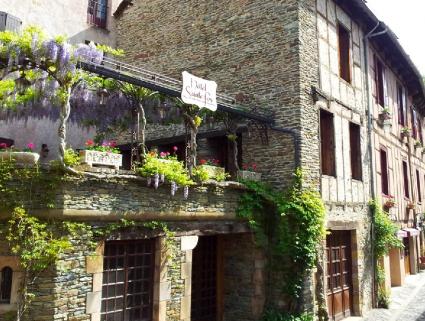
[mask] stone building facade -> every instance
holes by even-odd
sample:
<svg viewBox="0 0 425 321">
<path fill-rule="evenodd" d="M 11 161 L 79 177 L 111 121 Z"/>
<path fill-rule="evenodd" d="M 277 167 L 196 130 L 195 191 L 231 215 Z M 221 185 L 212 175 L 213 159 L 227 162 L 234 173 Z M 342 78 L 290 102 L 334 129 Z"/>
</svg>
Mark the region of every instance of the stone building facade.
<svg viewBox="0 0 425 321">
<path fill-rule="evenodd" d="M 274 112 L 275 126 L 293 129 L 299 133 L 300 164 L 310 175 L 311 181 L 321 192 L 327 208 L 327 227 L 331 232 L 326 241 L 326 293 L 329 313 L 335 320 L 350 315 L 361 315 L 373 306 L 373 266 L 371 243 L 371 216 L 368 205 L 370 199 L 380 194 L 375 172 L 379 172 L 379 167 L 368 149 L 371 140 L 384 137 L 376 123 L 380 111 L 375 104 L 369 105 L 369 101 L 376 101 L 374 53 L 388 65 L 388 87 L 393 81 L 391 77 L 400 77 L 406 88 L 415 93 L 414 104 L 421 109 L 424 92 L 417 72 L 391 32 L 382 38 L 373 38 L 365 45 L 365 37 L 376 25 L 378 20 L 362 1 L 287 1 L 280 3 L 269 1 L 231 1 L 224 4 L 203 2 L 193 5 L 159 0 L 147 3 L 138 1 L 121 16 L 117 25 L 117 45 L 127 50 L 128 61 L 177 78 L 184 69 L 204 78 L 215 80 L 223 90 L 238 97 L 244 97 L 247 104 L 264 106 Z M 269 177 L 268 170 L 276 168 L 276 163 L 289 161 L 287 157 L 280 159 L 273 151 L 281 149 L 279 142 L 284 136 L 270 129 L 270 137 L 279 137 L 265 146 L 251 144 L 249 135 L 243 135 L 243 155 L 254 159 L 261 154 L 261 171 L 274 183 L 285 181 L 293 167 L 289 166 Z M 338 291 L 338 277 L 331 271 L 340 263 L 348 266 L 343 272 L 349 276 L 344 282 L 342 291 Z M 374 130 L 368 131 L 369 109 L 372 114 Z M 415 79 L 407 83 L 405 74 L 400 72 L 401 67 Z M 384 46 L 391 47 L 391 55 L 385 52 Z M 401 154 L 404 147 L 396 145 Z M 386 29 L 382 24 L 377 31 Z M 133 45 L 136 38 L 138 45 Z"/>
<path fill-rule="evenodd" d="M 362 315 L 373 306 L 373 263 L 369 199 L 382 193 L 381 145 L 387 151 L 390 191 L 398 198 L 397 211 L 400 228 L 413 227 L 412 210 L 405 212 L 407 201 L 401 195 L 402 158 L 409 159 L 408 168 L 418 168 L 420 181 L 424 189 L 422 155 L 418 149 L 413 153 L 412 138 L 406 144 L 399 140 L 400 127 L 394 116 L 390 135 L 383 131 L 378 120 L 381 109 L 375 81 L 377 56 L 386 68 L 384 105 L 395 115 L 397 100 L 397 81 L 405 88 L 406 106 L 414 103 L 421 114 L 424 94 L 412 64 L 392 35 L 366 39 L 378 21 L 361 0 L 291 0 L 285 1 L 231 0 L 226 2 L 198 1 L 193 3 L 157 0 L 147 2 L 135 0 L 117 16 L 109 43 L 124 49 L 126 62 L 176 78 L 185 70 L 218 83 L 219 91 L 228 93 L 245 105 L 265 109 L 273 114 L 274 123 L 267 131 L 268 140 L 253 126 L 240 131 L 242 162 L 256 163 L 265 180 L 280 188 L 287 186 L 297 166 L 307 173 L 307 184 L 320 191 L 326 206 L 326 224 L 329 234 L 323 244 L 324 275 L 315 273 L 307 280 L 303 300 L 305 309 L 315 311 L 316 295 L 324 295 L 331 320 L 338 320 L 351 315 Z M 94 255 L 79 247 L 84 240 L 74 240 L 79 253 L 66 253 L 57 266 L 39 280 L 37 291 L 39 295 L 33 304 L 32 320 L 110 320 L 105 315 L 121 308 L 117 299 L 108 306 L 113 297 L 109 292 L 119 289 L 119 270 L 110 263 L 121 256 L 130 261 L 132 243 L 139 244 L 150 263 L 142 273 L 149 273 L 151 282 L 146 313 L 156 321 L 198 321 L 204 304 L 214 320 L 259 320 L 265 304 L 267 285 L 264 254 L 256 247 L 249 229 L 235 218 L 235 212 L 242 187 L 232 183 L 196 187 L 184 203 L 168 195 L 169 186 L 162 186 L 156 192 L 144 186 L 147 182 L 132 176 L 119 177 L 105 175 L 103 179 L 84 178 L 64 184 L 57 193 L 54 209 L 38 209 L 37 214 L 63 219 L 83 220 L 94 226 L 119 219 L 123 215 L 137 221 L 162 220 L 179 230 L 175 238 L 176 254 L 170 261 L 164 251 L 164 235 L 153 235 L 144 229 L 130 229 L 110 235 L 105 242 L 100 243 Z M 199 261 L 214 267 L 203 281 L 211 282 L 214 294 L 205 302 L 197 301 Z M 385 261 L 391 274 L 391 283 L 402 277 L 401 252 L 393 251 Z M 0 271 L 9 261 L 17 284 L 21 271 L 1 242 Z M 148 132 L 150 139 L 174 136 L 181 131 L 162 131 L 157 127 Z M 407 240 L 412 252 L 420 253 L 419 238 L 412 236 Z M 201 155 L 211 156 L 207 138 L 200 138 Z M 0 311 L 13 309 L 16 302 L 16 284 L 8 306 L 0 304 Z M 410 184 L 412 199 L 420 206 L 418 191 Z M 319 277 L 324 279 L 324 289 L 314 290 Z M 416 171 L 411 169 L 408 183 L 416 179 Z M 409 256 L 411 266 L 416 264 L 415 256 Z M 280 305 L 279 298 L 272 298 Z"/>
</svg>

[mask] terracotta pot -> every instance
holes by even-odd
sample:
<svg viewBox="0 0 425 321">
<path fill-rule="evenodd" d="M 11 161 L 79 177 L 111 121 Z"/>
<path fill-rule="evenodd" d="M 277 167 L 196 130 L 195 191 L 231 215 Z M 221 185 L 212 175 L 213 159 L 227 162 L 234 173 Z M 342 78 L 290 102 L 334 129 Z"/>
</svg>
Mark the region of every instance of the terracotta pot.
<svg viewBox="0 0 425 321">
<path fill-rule="evenodd" d="M 3 160 L 13 160 L 19 165 L 35 165 L 38 161 L 40 156 L 38 153 L 28 152 L 22 152 L 4 151 L 0 151 L 0 159 Z"/>
<path fill-rule="evenodd" d="M 421 256 L 423 257 L 420 257 L 420 262 L 421 264 L 425 264 L 425 256 Z"/>
</svg>

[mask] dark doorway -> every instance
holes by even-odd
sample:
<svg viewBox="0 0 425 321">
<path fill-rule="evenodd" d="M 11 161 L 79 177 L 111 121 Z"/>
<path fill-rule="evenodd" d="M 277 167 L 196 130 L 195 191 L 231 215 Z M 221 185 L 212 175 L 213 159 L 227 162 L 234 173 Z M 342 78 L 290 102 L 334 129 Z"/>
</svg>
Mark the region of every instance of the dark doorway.
<svg viewBox="0 0 425 321">
<path fill-rule="evenodd" d="M 332 231 L 331 234 L 327 236 L 326 245 L 327 282 L 327 295 L 329 315 L 330 319 L 334 321 L 337 321 L 350 316 L 352 309 L 352 269 L 351 246 L 351 235 L 350 231 Z"/>
<path fill-rule="evenodd" d="M 199 238 L 198 244 L 193 251 L 192 266 L 192 283 L 191 306 L 191 321 L 216 321 L 220 320 L 218 309 L 219 309 L 218 283 L 219 279 L 218 268 L 218 241 L 217 236 L 204 236 Z"/>
<path fill-rule="evenodd" d="M 115 241 L 106 242 L 104 256 L 104 265 L 102 294 L 101 321 L 152 321 L 153 292 L 154 270 L 154 258 L 155 248 L 153 239 L 147 240 Z"/>
</svg>

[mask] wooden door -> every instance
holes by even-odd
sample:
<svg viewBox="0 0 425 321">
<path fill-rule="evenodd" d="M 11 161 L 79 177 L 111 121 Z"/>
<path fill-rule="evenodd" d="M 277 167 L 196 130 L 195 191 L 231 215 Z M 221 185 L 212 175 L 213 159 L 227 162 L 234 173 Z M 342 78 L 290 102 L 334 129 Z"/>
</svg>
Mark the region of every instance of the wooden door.
<svg viewBox="0 0 425 321">
<path fill-rule="evenodd" d="M 351 238 L 350 231 L 332 231 L 332 233 L 327 236 L 326 255 L 327 275 L 327 296 L 329 315 L 330 319 L 336 321 L 347 317 L 351 315 L 352 307 L 352 269 L 351 246 Z"/>
<path fill-rule="evenodd" d="M 410 264 L 410 254 L 409 241 L 409 237 L 405 237 L 404 239 L 403 237 L 404 250 L 403 248 L 404 254 L 404 258 L 405 274 L 407 275 L 411 273 Z"/>
<path fill-rule="evenodd" d="M 219 320 L 218 305 L 219 300 L 218 291 L 218 244 L 216 236 L 204 236 L 200 237 L 197 245 L 193 251 L 192 264 L 192 282 L 191 305 L 191 321 L 215 321 Z"/>
</svg>

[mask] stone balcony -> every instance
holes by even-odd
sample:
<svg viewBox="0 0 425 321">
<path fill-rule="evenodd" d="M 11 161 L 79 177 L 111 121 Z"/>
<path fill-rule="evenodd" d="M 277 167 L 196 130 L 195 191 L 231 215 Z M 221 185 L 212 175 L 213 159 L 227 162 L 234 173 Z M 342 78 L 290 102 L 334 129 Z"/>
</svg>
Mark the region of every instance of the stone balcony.
<svg viewBox="0 0 425 321">
<path fill-rule="evenodd" d="M 212 220 L 236 220 L 236 211 L 239 199 L 245 188 L 241 184 L 234 182 L 208 182 L 202 185 L 190 186 L 188 199 L 183 198 L 183 188 L 179 188 L 173 197 L 170 192 L 171 188 L 170 183 L 164 183 L 157 189 L 147 186 L 146 179 L 135 175 L 118 175 L 104 174 L 99 177 L 93 177 L 85 175 L 68 177 L 63 181 L 59 182 L 52 192 L 41 186 L 32 186 L 32 209 L 39 216 L 83 220 L 114 220 L 124 217 L 135 220 L 163 220 L 176 221 L 183 220 L 187 221 Z M 44 198 L 46 193 L 50 194 L 51 199 L 49 208 L 37 201 Z M 4 217 L 8 214 L 4 211 L 0 215 Z"/>
</svg>

